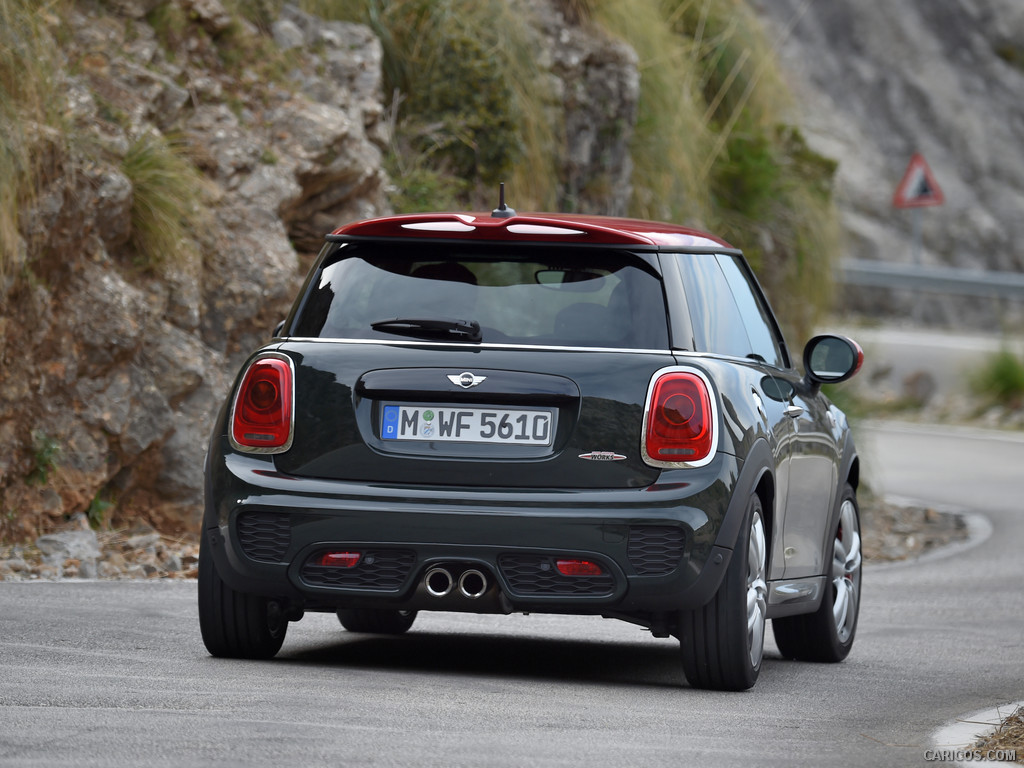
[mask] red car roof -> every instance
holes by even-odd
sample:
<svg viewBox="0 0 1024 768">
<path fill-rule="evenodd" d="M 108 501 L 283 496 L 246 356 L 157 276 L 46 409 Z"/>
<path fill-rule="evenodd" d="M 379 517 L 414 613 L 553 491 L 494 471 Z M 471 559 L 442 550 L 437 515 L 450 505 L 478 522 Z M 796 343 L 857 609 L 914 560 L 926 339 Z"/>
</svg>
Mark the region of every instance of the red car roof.
<svg viewBox="0 0 1024 768">
<path fill-rule="evenodd" d="M 369 237 L 435 237 L 448 239 L 489 240 L 616 245 L 654 245 L 658 246 L 732 248 L 726 241 L 705 232 L 668 223 L 636 219 L 566 214 L 530 213 L 501 218 L 484 213 L 420 213 L 365 220 L 344 226 L 334 231 L 334 235 Z"/>
</svg>

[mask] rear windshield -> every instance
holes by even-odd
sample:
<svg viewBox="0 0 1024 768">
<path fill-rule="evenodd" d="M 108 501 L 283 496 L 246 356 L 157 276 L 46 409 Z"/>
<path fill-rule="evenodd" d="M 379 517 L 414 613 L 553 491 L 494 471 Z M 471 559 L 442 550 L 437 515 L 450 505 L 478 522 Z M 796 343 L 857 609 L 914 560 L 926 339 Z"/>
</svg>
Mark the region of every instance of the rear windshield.
<svg viewBox="0 0 1024 768">
<path fill-rule="evenodd" d="M 669 344 L 662 282 L 648 264 L 629 252 L 556 248 L 472 247 L 415 243 L 343 244 L 312 279 L 292 328 L 292 335 L 304 337 L 371 339 L 409 338 L 457 339 L 464 328 L 479 324 L 479 341 L 490 343 L 665 349 Z M 452 329 L 439 321 L 452 321 Z"/>
</svg>

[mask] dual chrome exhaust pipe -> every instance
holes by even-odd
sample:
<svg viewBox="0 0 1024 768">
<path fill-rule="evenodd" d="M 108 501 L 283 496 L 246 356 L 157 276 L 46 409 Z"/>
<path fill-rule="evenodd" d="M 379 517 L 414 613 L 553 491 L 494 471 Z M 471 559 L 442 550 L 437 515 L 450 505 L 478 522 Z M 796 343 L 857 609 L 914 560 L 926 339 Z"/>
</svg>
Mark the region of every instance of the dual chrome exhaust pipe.
<svg viewBox="0 0 1024 768">
<path fill-rule="evenodd" d="M 451 594 L 456 587 L 462 596 L 471 599 L 477 599 L 485 594 L 489 586 L 487 576 L 481 571 L 475 568 L 467 569 L 460 574 L 457 580 L 446 567 L 438 566 L 430 569 L 424 577 L 423 582 L 427 592 L 433 597 L 441 598 Z"/>
</svg>

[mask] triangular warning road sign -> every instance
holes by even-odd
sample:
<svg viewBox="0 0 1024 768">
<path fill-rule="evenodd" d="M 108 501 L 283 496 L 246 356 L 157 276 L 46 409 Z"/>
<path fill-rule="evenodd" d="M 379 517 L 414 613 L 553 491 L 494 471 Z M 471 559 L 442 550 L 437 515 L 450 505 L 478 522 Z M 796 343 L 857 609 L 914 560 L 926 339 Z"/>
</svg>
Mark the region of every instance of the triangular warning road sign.
<svg viewBox="0 0 1024 768">
<path fill-rule="evenodd" d="M 911 159 L 901 181 L 897 187 L 893 197 L 893 206 L 897 208 L 912 208 L 943 205 L 944 201 L 944 196 L 930 168 L 921 154 L 915 153 Z"/>
</svg>

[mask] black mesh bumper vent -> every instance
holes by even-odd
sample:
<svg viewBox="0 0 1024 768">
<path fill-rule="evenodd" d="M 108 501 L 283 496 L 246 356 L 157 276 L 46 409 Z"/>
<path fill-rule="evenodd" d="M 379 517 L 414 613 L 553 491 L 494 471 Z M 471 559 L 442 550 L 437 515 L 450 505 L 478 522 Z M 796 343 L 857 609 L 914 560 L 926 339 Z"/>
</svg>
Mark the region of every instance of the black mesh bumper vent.
<svg viewBox="0 0 1024 768">
<path fill-rule="evenodd" d="M 526 596 L 556 595 L 567 596 L 602 596 L 612 594 L 614 587 L 613 577 L 607 572 L 597 576 L 566 576 L 559 573 L 555 566 L 554 558 L 542 555 L 518 554 L 503 554 L 498 559 L 499 568 L 515 594 Z"/>
<path fill-rule="evenodd" d="M 236 524 L 239 543 L 244 553 L 253 560 L 268 562 L 281 562 L 291 542 L 291 534 L 290 521 L 288 515 L 266 512 L 248 512 L 239 517 Z"/>
<path fill-rule="evenodd" d="M 668 526 L 630 526 L 627 557 L 638 575 L 667 575 L 678 567 L 684 553 L 685 539 L 683 531 L 679 528 Z"/>
<path fill-rule="evenodd" d="M 352 568 L 344 568 L 332 566 L 322 566 L 318 564 L 319 554 L 314 554 L 303 564 L 300 575 L 303 581 L 310 586 L 334 588 L 371 590 L 380 591 L 395 591 L 403 586 L 416 560 L 414 552 L 407 550 L 395 550 L 378 549 L 363 551 L 358 564 Z"/>
</svg>

